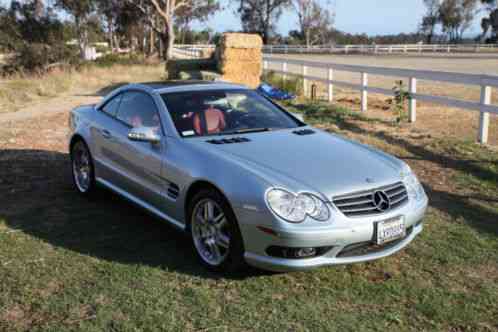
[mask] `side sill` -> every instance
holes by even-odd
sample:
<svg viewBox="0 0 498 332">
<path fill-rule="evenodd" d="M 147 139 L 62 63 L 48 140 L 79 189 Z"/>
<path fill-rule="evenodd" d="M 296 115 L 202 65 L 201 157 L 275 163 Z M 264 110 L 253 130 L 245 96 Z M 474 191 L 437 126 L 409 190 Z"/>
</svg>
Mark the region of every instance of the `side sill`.
<svg viewBox="0 0 498 332">
<path fill-rule="evenodd" d="M 172 218 L 160 211 L 156 208 L 142 200 L 132 195 L 116 186 L 105 180 L 101 178 L 97 177 L 96 180 L 99 184 L 115 192 L 126 199 L 139 206 L 156 216 L 165 221 L 169 223 L 183 231 L 185 230 L 185 225 L 177 220 Z"/>
</svg>

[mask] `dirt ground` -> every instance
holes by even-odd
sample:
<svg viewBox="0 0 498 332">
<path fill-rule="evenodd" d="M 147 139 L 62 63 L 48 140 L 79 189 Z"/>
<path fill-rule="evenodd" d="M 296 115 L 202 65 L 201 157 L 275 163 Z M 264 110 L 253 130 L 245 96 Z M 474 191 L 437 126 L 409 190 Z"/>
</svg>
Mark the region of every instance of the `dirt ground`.
<svg viewBox="0 0 498 332">
<path fill-rule="evenodd" d="M 409 126 L 413 129 L 412 130 L 424 132 L 428 135 L 439 138 L 444 137 L 448 137 L 455 138 L 467 141 L 477 141 L 479 126 L 479 113 L 477 112 L 447 107 L 442 105 L 425 103 L 418 103 L 417 112 L 417 121 Z M 365 115 L 371 117 L 381 119 L 388 121 L 393 121 L 397 115 L 392 110 L 392 102 L 391 98 L 385 96 L 373 94 L 369 96 L 369 107 Z M 339 89 L 336 94 L 337 99 L 336 103 L 347 108 L 350 108 L 359 112 L 360 108 L 360 97 L 358 93 L 343 89 Z M 491 114 L 490 120 L 488 144 L 492 146 L 498 146 L 498 115 Z"/>
</svg>

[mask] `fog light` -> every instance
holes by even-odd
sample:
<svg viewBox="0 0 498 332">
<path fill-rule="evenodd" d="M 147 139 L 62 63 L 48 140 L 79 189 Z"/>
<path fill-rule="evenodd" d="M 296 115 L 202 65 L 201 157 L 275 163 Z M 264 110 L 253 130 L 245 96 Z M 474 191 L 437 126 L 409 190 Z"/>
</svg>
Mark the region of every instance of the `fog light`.
<svg viewBox="0 0 498 332">
<path fill-rule="evenodd" d="M 269 256 L 281 258 L 294 259 L 302 259 L 315 257 L 323 255 L 333 248 L 332 246 L 324 247 L 313 247 L 295 248 L 275 246 L 271 246 L 267 248 L 266 252 Z"/>
<path fill-rule="evenodd" d="M 295 256 L 299 258 L 304 258 L 314 256 L 316 255 L 316 249 L 314 248 L 302 248 L 295 251 Z"/>
</svg>

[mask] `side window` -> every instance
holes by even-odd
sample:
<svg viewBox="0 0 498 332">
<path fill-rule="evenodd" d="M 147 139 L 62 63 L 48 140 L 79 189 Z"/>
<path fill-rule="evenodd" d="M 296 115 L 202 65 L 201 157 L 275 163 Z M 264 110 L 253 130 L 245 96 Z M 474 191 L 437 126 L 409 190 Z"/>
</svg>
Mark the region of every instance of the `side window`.
<svg viewBox="0 0 498 332">
<path fill-rule="evenodd" d="M 122 98 L 122 94 L 119 94 L 106 103 L 101 109 L 104 112 L 114 117 L 116 115 L 120 102 Z"/>
<path fill-rule="evenodd" d="M 122 121 L 133 127 L 150 127 L 160 129 L 160 120 L 155 103 L 150 95 L 140 92 L 128 92 L 123 94 L 117 118 Z"/>
</svg>

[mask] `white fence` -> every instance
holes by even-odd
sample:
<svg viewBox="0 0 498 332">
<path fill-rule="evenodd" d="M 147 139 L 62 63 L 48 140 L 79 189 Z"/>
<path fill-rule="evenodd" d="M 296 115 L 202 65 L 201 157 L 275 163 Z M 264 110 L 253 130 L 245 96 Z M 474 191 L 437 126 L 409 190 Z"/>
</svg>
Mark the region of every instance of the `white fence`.
<svg viewBox="0 0 498 332">
<path fill-rule="evenodd" d="M 417 101 L 431 102 L 464 109 L 480 112 L 478 141 L 485 144 L 488 140 L 489 124 L 490 113 L 498 114 L 498 106 L 491 105 L 491 93 L 493 87 L 498 87 L 498 76 L 494 76 L 418 70 L 349 65 L 278 58 L 266 55 L 263 59 L 263 69 L 268 72 L 270 63 L 276 64 L 280 69 L 272 69 L 271 71 L 282 75 L 284 80 L 289 76 L 296 76 L 303 79 L 303 92 L 306 97 L 308 95 L 308 81 L 317 81 L 325 83 L 327 87 L 328 101 L 332 102 L 334 98 L 334 85 L 341 86 L 361 91 L 361 111 L 367 111 L 368 105 L 368 92 L 389 95 L 393 95 L 393 91 L 388 89 L 370 86 L 368 85 L 368 74 L 384 76 L 408 78 L 409 82 L 409 92 L 411 96 L 409 104 L 409 122 L 416 122 Z M 417 93 L 417 83 L 418 79 L 428 81 L 454 83 L 469 86 L 478 86 L 481 90 L 480 102 L 462 100 L 451 98 Z M 334 71 L 340 71 L 357 73 L 361 79 L 361 84 L 356 84 L 334 80 Z M 308 75 L 308 68 L 317 68 L 323 71 L 326 78 Z M 300 66 L 300 74 L 289 72 L 288 64 Z"/>
<path fill-rule="evenodd" d="M 266 45 L 262 48 L 264 53 L 275 54 L 367 54 L 399 54 L 410 53 L 414 54 L 429 53 L 498 53 L 498 44 L 394 44 L 392 45 L 338 45 L 326 46 L 322 45 L 309 47 L 302 45 Z M 175 45 L 176 49 L 191 50 L 214 49 L 216 45 Z"/>
<path fill-rule="evenodd" d="M 203 48 L 197 48 L 193 46 L 176 45 L 173 49 L 172 53 L 175 58 L 184 59 L 194 58 L 198 58 L 202 57 L 202 52 Z"/>
<path fill-rule="evenodd" d="M 263 49 L 265 53 L 274 54 L 361 54 L 398 54 L 413 53 L 417 54 L 426 53 L 483 53 L 498 52 L 498 44 L 397 44 L 393 45 L 339 45 L 325 46 L 321 45 L 317 46 L 293 45 L 265 45 Z"/>
</svg>

